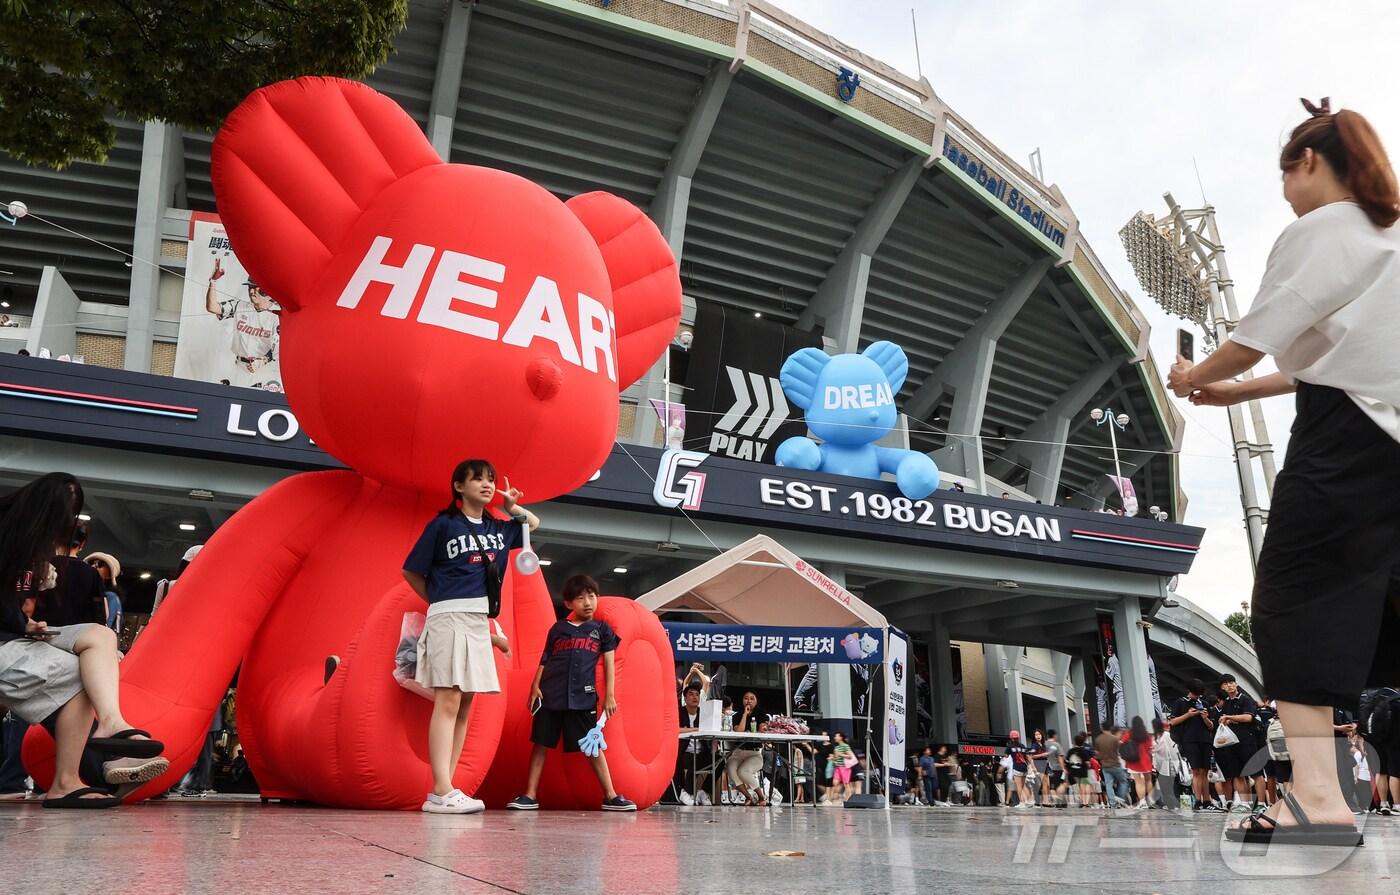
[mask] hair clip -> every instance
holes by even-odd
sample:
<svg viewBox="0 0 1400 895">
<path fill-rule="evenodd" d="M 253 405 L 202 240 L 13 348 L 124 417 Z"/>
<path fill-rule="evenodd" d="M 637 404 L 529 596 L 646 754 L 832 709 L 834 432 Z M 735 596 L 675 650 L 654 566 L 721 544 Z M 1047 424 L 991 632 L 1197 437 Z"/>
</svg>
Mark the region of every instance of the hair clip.
<svg viewBox="0 0 1400 895">
<path fill-rule="evenodd" d="M 1325 97 L 1321 99 L 1320 104 L 1315 105 L 1306 98 L 1301 98 L 1301 101 L 1306 110 L 1314 117 L 1319 117 L 1332 114 L 1330 107 L 1330 97 Z"/>
</svg>

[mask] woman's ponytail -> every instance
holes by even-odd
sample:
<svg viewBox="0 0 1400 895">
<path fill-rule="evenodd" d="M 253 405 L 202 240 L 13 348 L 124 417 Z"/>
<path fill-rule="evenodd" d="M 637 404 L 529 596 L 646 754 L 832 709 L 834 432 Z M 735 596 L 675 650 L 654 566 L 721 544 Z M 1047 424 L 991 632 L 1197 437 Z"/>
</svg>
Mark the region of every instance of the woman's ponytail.
<svg viewBox="0 0 1400 895">
<path fill-rule="evenodd" d="M 1280 156 L 1280 167 L 1286 170 L 1302 161 L 1305 150 L 1310 149 L 1324 157 L 1374 225 L 1381 228 L 1388 228 L 1400 220 L 1400 195 L 1395 174 L 1377 133 L 1361 113 L 1345 109 L 1331 114 L 1324 99 L 1321 109 L 1303 101 L 1313 116 L 1294 129 Z"/>
<path fill-rule="evenodd" d="M 1340 144 L 1347 158 L 1347 173 L 1344 179 L 1356 200 L 1376 226 L 1387 229 L 1400 218 L 1400 195 L 1397 191 L 1397 180 L 1381 141 L 1370 123 L 1359 113 L 1344 108 L 1333 116 Z"/>
</svg>

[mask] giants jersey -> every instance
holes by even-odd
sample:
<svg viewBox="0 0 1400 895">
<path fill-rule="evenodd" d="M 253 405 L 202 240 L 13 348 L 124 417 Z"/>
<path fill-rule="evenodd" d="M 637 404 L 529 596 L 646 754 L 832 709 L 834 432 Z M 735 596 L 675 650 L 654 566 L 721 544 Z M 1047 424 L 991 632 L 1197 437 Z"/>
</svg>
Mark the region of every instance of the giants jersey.
<svg viewBox="0 0 1400 895">
<path fill-rule="evenodd" d="M 244 299 L 232 299 L 220 302 L 220 320 L 233 320 L 232 351 L 237 357 L 252 358 L 264 358 L 272 355 L 279 333 L 280 322 L 278 315 L 270 310 L 258 311 L 251 301 Z"/>
</svg>

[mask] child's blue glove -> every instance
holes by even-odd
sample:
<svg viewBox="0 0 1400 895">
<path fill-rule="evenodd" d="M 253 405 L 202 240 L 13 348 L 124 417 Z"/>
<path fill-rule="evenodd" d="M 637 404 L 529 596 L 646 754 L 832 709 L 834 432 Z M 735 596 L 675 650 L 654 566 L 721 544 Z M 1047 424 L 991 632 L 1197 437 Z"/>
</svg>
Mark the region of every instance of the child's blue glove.
<svg viewBox="0 0 1400 895">
<path fill-rule="evenodd" d="M 608 717 L 605 711 L 600 717 L 596 725 L 583 737 L 579 741 L 580 751 L 586 756 L 591 758 L 596 757 L 608 747 L 603 736 L 603 730 Z"/>
</svg>

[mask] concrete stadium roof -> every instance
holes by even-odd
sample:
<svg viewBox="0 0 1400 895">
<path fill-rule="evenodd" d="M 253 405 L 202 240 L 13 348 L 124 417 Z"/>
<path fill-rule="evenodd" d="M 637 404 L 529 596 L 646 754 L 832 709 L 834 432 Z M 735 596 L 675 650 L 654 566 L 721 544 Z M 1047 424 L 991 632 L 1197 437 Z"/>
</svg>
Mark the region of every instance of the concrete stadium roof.
<svg viewBox="0 0 1400 895">
<path fill-rule="evenodd" d="M 457 11 L 454 0 L 412 0 L 409 21 L 390 60 L 366 81 L 400 102 L 431 135 L 434 116 L 450 118 L 449 160 L 503 168 L 535 180 L 561 196 L 608 189 L 652 211 L 707 95 L 719 92 L 719 105 L 693 169 L 680 259 L 686 295 L 833 334 L 834 322 L 851 311 L 827 303 L 831 282 L 849 271 L 853 253 L 865 252 L 866 287 L 859 341 L 889 338 L 907 349 L 911 369 L 899 403 L 910 412 L 910 446 L 931 451 L 977 434 L 988 470 L 1012 487 L 1026 482 L 1029 449 L 1047 440 L 1046 417 L 1067 395 L 1086 392 L 1072 409 L 1058 501 L 1089 505 L 1108 491 L 1108 433 L 1090 423 L 1084 410 L 1109 405 L 1134 418 L 1119 447 L 1145 505 L 1157 503 L 1179 518 L 1183 508 L 1174 461 L 1183 421 L 1167 399 L 1147 346 L 1148 323 L 1097 262 L 1059 188 L 1039 183 L 949 108 L 929 87 L 820 33 L 761 0 L 613 0 L 605 10 L 599 0 L 483 0 Z M 0 180 L 36 212 L 125 252 L 131 249 L 142 141 L 141 125 L 118 121 L 119 141 L 106 166 L 80 164 L 60 173 L 28 169 L 0 156 Z M 119 253 L 37 225 L 0 228 L 0 250 L 21 314 L 45 264 L 57 266 L 85 302 L 125 304 L 131 275 Z M 997 303 L 1029 275 L 1033 288 L 999 337 L 979 432 L 947 433 L 953 397 L 935 375 Z M 185 133 L 175 208 L 215 211 L 208 170 L 210 134 Z M 448 21 L 469 14 L 460 78 L 443 78 L 453 52 Z M 859 72 L 863 82 L 850 104 L 836 97 L 836 76 L 842 66 Z M 171 239 L 162 261 L 178 271 L 183 245 Z"/>
</svg>

